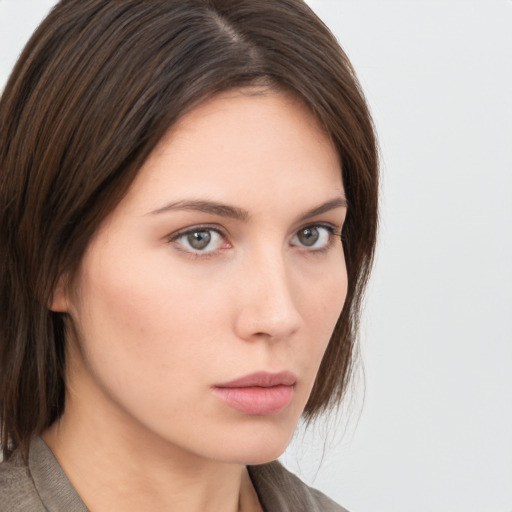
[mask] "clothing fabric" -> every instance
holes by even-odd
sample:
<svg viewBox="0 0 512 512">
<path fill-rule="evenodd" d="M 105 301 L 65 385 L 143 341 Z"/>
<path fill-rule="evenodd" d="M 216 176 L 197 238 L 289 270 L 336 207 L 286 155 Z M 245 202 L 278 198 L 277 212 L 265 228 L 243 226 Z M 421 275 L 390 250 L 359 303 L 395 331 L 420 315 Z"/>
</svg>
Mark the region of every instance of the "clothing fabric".
<svg viewBox="0 0 512 512">
<path fill-rule="evenodd" d="M 15 452 L 8 461 L 0 464 L 0 512 L 88 512 L 87 508 L 69 481 L 50 449 L 41 438 L 35 437 L 30 444 L 28 466 L 25 465 L 20 455 Z M 249 466 L 248 470 L 261 504 L 265 512 L 348 512 L 317 490 L 310 488 L 294 475 L 288 471 L 278 462 L 254 466 Z"/>
</svg>

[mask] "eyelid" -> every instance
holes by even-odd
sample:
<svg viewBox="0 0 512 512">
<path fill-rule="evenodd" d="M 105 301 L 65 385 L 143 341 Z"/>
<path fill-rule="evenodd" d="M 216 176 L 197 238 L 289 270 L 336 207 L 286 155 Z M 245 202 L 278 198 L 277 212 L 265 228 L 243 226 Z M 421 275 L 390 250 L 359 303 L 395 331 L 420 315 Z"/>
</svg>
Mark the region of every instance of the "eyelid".
<svg viewBox="0 0 512 512">
<path fill-rule="evenodd" d="M 220 226 L 212 224 L 195 224 L 175 231 L 165 237 L 169 241 L 173 241 L 177 239 L 186 234 L 196 231 L 205 230 L 209 230 L 214 231 L 218 233 L 223 236 L 225 236 L 224 230 Z"/>
<path fill-rule="evenodd" d="M 313 222 L 304 224 L 294 231 L 294 235 L 295 234 L 304 229 L 314 227 L 319 227 L 327 229 L 332 232 L 336 236 L 341 236 L 341 231 L 342 233 L 343 226 L 337 225 L 336 223 L 321 221 Z"/>
</svg>

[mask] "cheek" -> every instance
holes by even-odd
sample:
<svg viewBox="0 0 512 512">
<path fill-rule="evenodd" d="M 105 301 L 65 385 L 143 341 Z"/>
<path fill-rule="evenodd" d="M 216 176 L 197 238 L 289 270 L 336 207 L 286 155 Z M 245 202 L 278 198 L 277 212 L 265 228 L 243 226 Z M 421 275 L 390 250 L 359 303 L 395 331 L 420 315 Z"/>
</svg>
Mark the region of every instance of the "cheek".
<svg viewBox="0 0 512 512">
<path fill-rule="evenodd" d="M 213 379 L 233 350 L 231 334 L 232 314 L 235 302 L 232 289 L 220 279 L 213 282 L 211 272 L 189 272 L 170 263 L 166 250 L 149 256 L 132 251 L 113 259 L 104 254 L 100 261 L 86 261 L 82 278 L 82 298 L 77 316 L 83 349 L 96 381 L 105 381 L 107 386 L 122 390 L 129 390 L 147 401 L 144 392 L 168 395 L 171 388 L 190 379 L 191 373 L 201 371 L 207 379 Z M 132 389 L 137 381 L 137 389 Z"/>
<path fill-rule="evenodd" d="M 178 340 L 186 341 L 185 347 L 193 347 L 194 339 L 191 335 L 194 330 L 201 331 L 201 324 L 209 310 L 203 306 L 209 299 L 202 294 L 194 293 L 194 289 L 175 276 L 171 278 L 146 268 L 143 272 L 134 273 L 120 271 L 118 279 L 114 273 L 107 276 L 100 274 L 91 277 L 85 299 L 82 324 L 85 331 L 91 333 L 88 337 L 93 344 L 96 340 L 103 339 L 102 344 L 107 341 L 107 350 L 112 353 L 118 352 L 126 357 L 130 354 L 139 362 L 153 358 L 160 363 L 164 363 L 160 356 L 172 349 L 179 355 L 180 344 Z"/>
<path fill-rule="evenodd" d="M 347 291 L 347 274 L 344 259 L 340 265 L 339 260 L 330 266 L 328 272 L 323 273 L 322 277 L 315 280 L 310 280 L 309 293 L 305 288 L 303 291 L 304 303 L 302 308 L 305 327 L 307 332 L 304 341 L 308 355 L 308 361 L 307 366 L 310 377 L 314 380 L 317 371 L 345 302 Z M 315 281 L 315 286 L 310 284 Z"/>
<path fill-rule="evenodd" d="M 339 253 L 333 256 L 331 264 L 326 266 L 322 271 L 312 276 L 308 276 L 307 285 L 303 289 L 302 294 L 307 304 L 302 308 L 307 312 L 308 323 L 315 326 L 316 329 L 320 328 L 322 332 L 333 330 L 336 322 L 340 315 L 345 302 L 347 291 L 347 274 L 345 262 L 343 256 L 340 262 Z"/>
<path fill-rule="evenodd" d="M 118 261 L 118 265 L 109 269 L 105 266 L 92 268 L 84 282 L 82 303 L 76 315 L 85 372 L 95 388 L 132 417 L 158 431 L 183 416 L 183 411 L 190 409 L 190 404 L 200 403 L 213 375 L 214 364 L 218 357 L 218 351 L 210 338 L 217 322 L 207 305 L 214 300 L 209 295 L 197 293 L 197 287 L 189 286 L 180 277 L 149 266 L 138 272 L 126 262 Z M 198 419 L 208 410 L 197 411 Z M 197 376 L 191 384 L 191 375 Z"/>
</svg>

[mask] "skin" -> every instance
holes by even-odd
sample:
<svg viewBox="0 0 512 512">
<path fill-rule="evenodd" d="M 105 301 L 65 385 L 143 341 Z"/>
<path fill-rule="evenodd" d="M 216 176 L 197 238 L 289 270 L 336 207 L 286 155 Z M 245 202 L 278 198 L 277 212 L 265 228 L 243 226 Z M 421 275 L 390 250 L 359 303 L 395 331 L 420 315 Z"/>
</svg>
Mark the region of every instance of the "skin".
<svg viewBox="0 0 512 512">
<path fill-rule="evenodd" d="M 339 159 L 334 147 L 309 111 L 298 100 L 277 91 L 228 91 L 201 104 L 175 124 L 144 164 L 128 193 L 92 238 L 72 286 L 58 286 L 51 309 L 68 313 L 67 389 L 65 413 L 43 436 L 87 506 L 94 512 L 155 510 L 215 512 L 261 510 L 245 466 L 274 460 L 285 450 L 309 396 L 319 366 L 346 296 L 347 275 L 339 233 L 346 213 Z M 259 371 L 290 371 L 297 377 L 290 405 L 272 414 L 245 414 L 225 403 L 212 391 L 214 386 Z M 224 215 L 226 211 L 201 211 L 175 204 L 188 200 L 221 203 L 244 211 L 238 218 Z M 199 225 L 200 236 L 211 236 L 209 244 L 200 251 L 191 246 L 187 231 Z M 319 237 L 312 246 L 304 245 L 303 229 L 312 225 Z M 311 214 L 311 210 L 330 202 L 323 213 Z M 218 231 L 205 231 L 205 225 Z"/>
</svg>

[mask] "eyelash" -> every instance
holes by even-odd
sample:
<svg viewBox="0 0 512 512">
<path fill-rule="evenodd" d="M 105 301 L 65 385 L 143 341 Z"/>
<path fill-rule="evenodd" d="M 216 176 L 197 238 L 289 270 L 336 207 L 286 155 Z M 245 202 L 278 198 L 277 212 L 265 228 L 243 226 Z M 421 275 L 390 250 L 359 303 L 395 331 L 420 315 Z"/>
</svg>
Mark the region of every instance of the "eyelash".
<svg viewBox="0 0 512 512">
<path fill-rule="evenodd" d="M 294 233 L 294 237 L 303 230 L 314 228 L 322 228 L 327 230 L 329 234 L 329 240 L 326 245 L 320 248 L 316 248 L 309 249 L 308 246 L 297 246 L 304 249 L 311 254 L 321 254 L 328 251 L 334 244 L 337 238 L 343 243 L 343 236 L 341 230 L 333 225 L 324 223 L 313 223 L 300 228 Z M 216 226 L 206 224 L 204 225 L 197 225 L 171 234 L 167 238 L 167 243 L 174 243 L 181 238 L 196 232 L 206 231 L 210 231 L 214 232 L 223 238 L 226 238 L 225 233 Z M 192 257 L 205 258 L 214 257 L 220 249 L 205 251 L 183 248 L 182 251 Z"/>
</svg>

